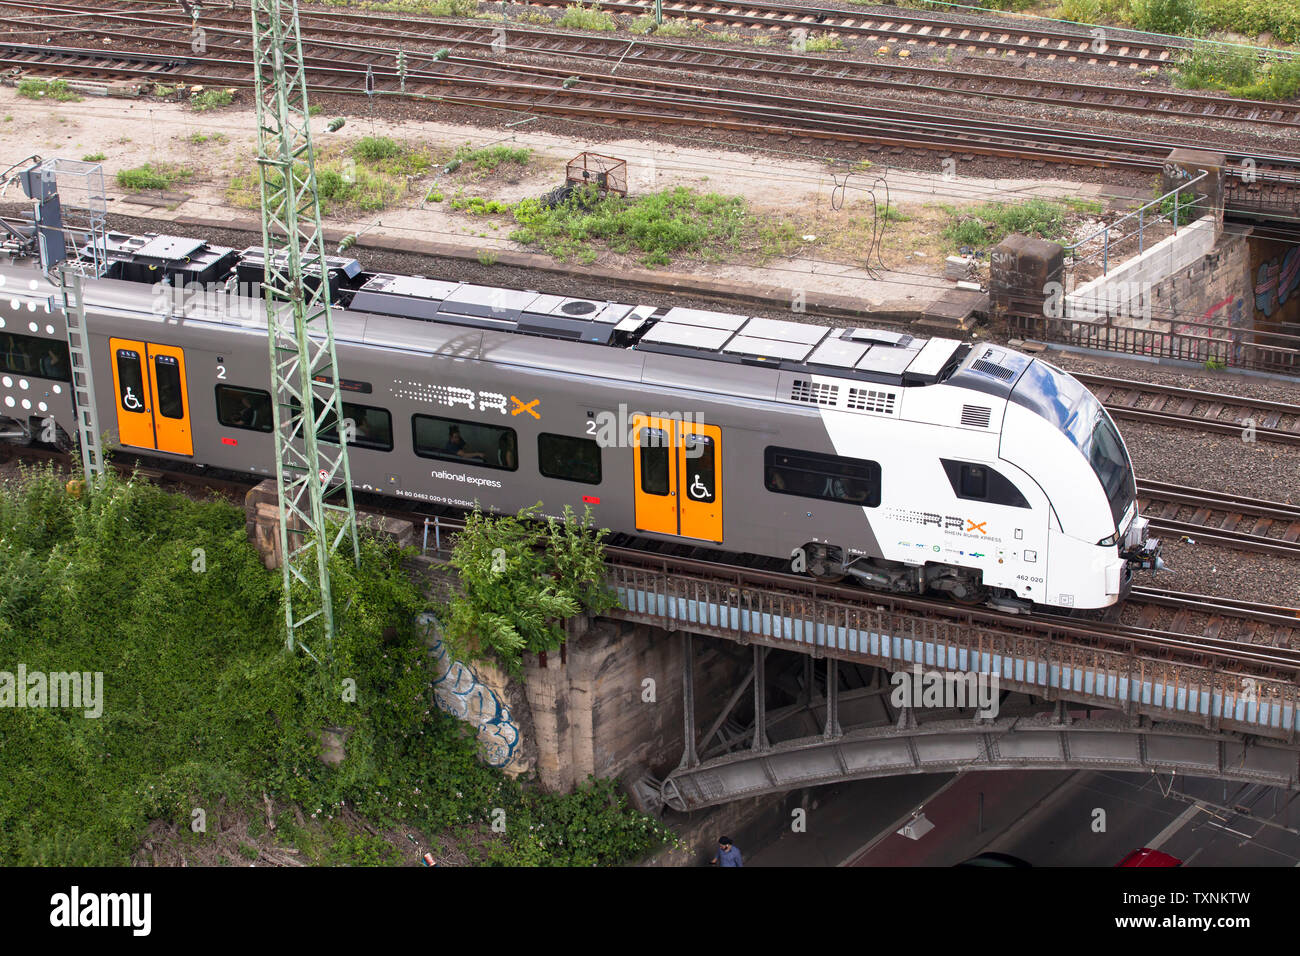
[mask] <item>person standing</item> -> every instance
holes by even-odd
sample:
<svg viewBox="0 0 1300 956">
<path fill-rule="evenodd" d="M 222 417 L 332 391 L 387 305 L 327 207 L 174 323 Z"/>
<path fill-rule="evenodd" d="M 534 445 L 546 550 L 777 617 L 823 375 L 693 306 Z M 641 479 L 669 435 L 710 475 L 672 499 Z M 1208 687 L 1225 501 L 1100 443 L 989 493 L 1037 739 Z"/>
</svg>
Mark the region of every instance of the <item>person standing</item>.
<svg viewBox="0 0 1300 956">
<path fill-rule="evenodd" d="M 743 861 L 741 853 L 732 843 L 731 839 L 727 836 L 721 836 L 718 841 L 718 852 L 710 863 L 725 867 L 743 867 Z"/>
</svg>

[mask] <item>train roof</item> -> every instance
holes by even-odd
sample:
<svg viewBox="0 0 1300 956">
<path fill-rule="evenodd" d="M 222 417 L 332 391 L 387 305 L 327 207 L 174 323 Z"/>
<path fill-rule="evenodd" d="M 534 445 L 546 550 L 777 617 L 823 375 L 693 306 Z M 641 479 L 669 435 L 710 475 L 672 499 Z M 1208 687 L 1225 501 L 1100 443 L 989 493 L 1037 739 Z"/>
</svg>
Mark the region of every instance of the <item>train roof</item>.
<svg viewBox="0 0 1300 956">
<path fill-rule="evenodd" d="M 347 312 L 461 326 L 617 348 L 901 386 L 930 385 L 951 376 L 970 348 L 956 339 L 918 337 L 906 332 L 822 325 L 687 308 L 637 305 L 494 287 L 421 276 L 364 272 L 356 259 L 333 256 L 326 261 L 334 301 Z M 165 275 L 182 282 L 260 281 L 265 265 L 265 251 L 257 246 L 238 251 L 192 238 L 152 234 L 137 236 L 109 233 L 106 256 L 120 277 L 152 282 Z"/>
</svg>

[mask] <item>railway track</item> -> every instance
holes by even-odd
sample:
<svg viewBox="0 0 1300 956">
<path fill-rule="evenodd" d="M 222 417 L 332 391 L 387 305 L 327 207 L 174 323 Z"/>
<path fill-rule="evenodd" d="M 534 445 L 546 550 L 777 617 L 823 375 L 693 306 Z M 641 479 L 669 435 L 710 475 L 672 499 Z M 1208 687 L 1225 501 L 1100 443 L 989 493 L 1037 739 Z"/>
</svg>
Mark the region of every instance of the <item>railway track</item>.
<svg viewBox="0 0 1300 956">
<path fill-rule="evenodd" d="M 1223 493 L 1162 482 L 1138 481 L 1139 511 L 1149 519 L 1153 530 L 1192 537 L 1196 543 L 1220 545 L 1237 549 L 1291 557 L 1300 556 L 1300 506 L 1258 499 L 1233 493 Z"/>
<path fill-rule="evenodd" d="M 1300 405 L 1245 398 L 1238 396 L 1075 372 L 1074 377 L 1087 386 L 1116 418 L 1245 437 L 1253 423 L 1254 440 L 1300 445 Z"/>
<path fill-rule="evenodd" d="M 910 87 L 922 76 L 938 83 L 944 71 L 924 70 L 890 79 L 871 63 L 834 64 L 779 52 L 776 64 L 722 50 L 513 29 L 505 34 L 532 61 L 575 56 L 608 72 L 507 61 L 491 55 L 497 32 L 483 27 L 404 20 L 401 30 L 377 24 L 387 19 L 368 15 L 340 30 L 332 13 L 318 29 L 352 37 L 365 32 L 368 44 L 310 39 L 304 45 L 312 85 L 316 91 L 357 94 L 371 75 L 379 91 L 430 94 L 447 103 L 614 122 L 715 127 L 811 142 L 815 138 L 861 144 L 873 150 L 927 149 L 973 158 L 975 154 L 1077 165 L 1158 169 L 1177 142 L 1105 136 L 1074 129 L 991 120 L 976 110 L 935 110 L 789 95 L 791 77 L 828 84 Z M 112 41 L 114 49 L 10 43 L 0 45 L 0 62 L 28 73 L 100 79 L 111 78 L 251 86 L 245 26 L 232 18 L 207 18 L 208 55 L 189 52 L 189 19 L 178 16 L 105 13 L 102 19 L 135 31 L 111 30 L 104 24 L 74 29 Z M 1174 98 L 1159 99 L 1167 108 L 1203 118 L 1246 119 L 1292 127 L 1300 126 L 1300 109 L 1249 105 Z M 1146 110 L 1157 105 L 1149 91 L 1100 90 L 1081 84 L 1061 84 L 1045 93 L 1029 94 L 1024 83 L 1008 96 L 1087 101 L 1103 108 Z M 411 66 L 401 77 L 396 66 L 396 48 L 376 48 L 371 37 L 399 44 L 442 45 L 427 60 L 410 52 Z M 752 87 L 741 90 L 681 81 L 687 72 L 745 78 Z M 1259 157 L 1261 179 L 1296 179 L 1287 157 Z M 953 71 L 946 75 L 963 78 L 955 91 L 969 96 L 972 82 L 988 96 L 998 77 L 973 78 Z M 670 78 L 620 77 L 615 71 L 625 63 L 656 69 Z M 42 5 L 62 17 L 85 13 L 84 6 Z M 177 55 L 119 49 L 123 44 L 171 48 Z"/>
<path fill-rule="evenodd" d="M 1185 44 L 1169 44 L 1153 36 L 1129 33 L 1114 42 L 1097 42 L 1092 35 L 1025 24 L 997 25 L 971 20 L 935 18 L 912 10 L 854 11 L 800 5 L 796 6 L 756 2 L 692 2 L 688 0 L 664 0 L 662 7 L 665 19 L 689 20 L 696 23 L 784 31 L 800 28 L 813 32 L 832 32 L 873 42 L 935 52 L 958 51 L 995 56 L 1019 55 L 1029 59 L 1121 67 L 1134 70 L 1167 65 Z M 601 10 L 634 18 L 654 12 L 652 3 L 603 0 Z M 568 4 L 565 0 L 529 0 L 530 5 L 563 10 Z M 1112 36 L 1123 31 L 1110 31 Z"/>
</svg>

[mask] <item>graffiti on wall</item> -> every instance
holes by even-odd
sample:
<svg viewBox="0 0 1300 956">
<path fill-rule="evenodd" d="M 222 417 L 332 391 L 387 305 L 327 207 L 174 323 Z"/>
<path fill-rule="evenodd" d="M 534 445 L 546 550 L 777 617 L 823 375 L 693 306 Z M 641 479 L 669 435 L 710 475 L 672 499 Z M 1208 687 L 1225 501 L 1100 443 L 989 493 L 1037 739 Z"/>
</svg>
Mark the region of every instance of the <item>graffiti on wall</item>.
<svg viewBox="0 0 1300 956">
<path fill-rule="evenodd" d="M 1292 247 L 1285 255 L 1275 256 L 1271 259 L 1260 264 L 1256 272 L 1254 292 L 1256 309 L 1265 316 L 1271 318 L 1291 299 L 1300 283 L 1300 247 Z"/>
<path fill-rule="evenodd" d="M 436 617 L 426 613 L 417 619 L 429 647 L 436 677 L 432 684 L 435 702 L 439 709 L 476 727 L 481 756 L 488 765 L 508 771 L 518 771 L 525 768 L 518 765 L 522 759 L 520 730 L 502 696 L 482 680 L 474 668 L 452 658 L 443 640 Z"/>
</svg>

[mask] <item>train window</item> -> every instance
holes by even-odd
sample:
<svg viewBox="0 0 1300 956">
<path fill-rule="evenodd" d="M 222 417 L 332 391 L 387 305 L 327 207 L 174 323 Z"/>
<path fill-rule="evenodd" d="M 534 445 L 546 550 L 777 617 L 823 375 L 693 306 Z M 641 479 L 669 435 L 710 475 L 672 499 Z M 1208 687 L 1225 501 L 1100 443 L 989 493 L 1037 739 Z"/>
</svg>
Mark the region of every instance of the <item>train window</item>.
<svg viewBox="0 0 1300 956">
<path fill-rule="evenodd" d="M 687 433 L 683 437 L 687 473 L 685 492 L 691 500 L 703 503 L 711 503 L 715 501 L 715 444 L 708 436 Z"/>
<path fill-rule="evenodd" d="M 959 495 L 964 498 L 986 499 L 988 490 L 988 472 L 983 466 L 963 464 L 960 470 L 960 490 Z"/>
<path fill-rule="evenodd" d="M 351 422 L 351 436 L 349 446 L 387 452 L 393 449 L 391 414 L 382 408 L 343 402 L 342 407 L 345 424 Z M 338 444 L 337 422 L 332 412 L 323 418 L 320 438 L 323 442 Z M 324 404 L 318 399 L 313 400 L 319 418 Z M 297 400 L 291 398 L 290 404 L 296 411 L 299 406 Z"/>
<path fill-rule="evenodd" d="M 59 381 L 70 381 L 68 347 L 66 341 L 52 340 L 17 334 L 0 334 L 0 371 L 22 375 L 32 375 Z"/>
<path fill-rule="evenodd" d="M 770 446 L 765 449 L 764 480 L 767 489 L 773 492 L 849 503 L 867 507 L 878 507 L 881 496 L 881 470 L 879 462 Z"/>
<path fill-rule="evenodd" d="M 218 421 L 223 426 L 266 432 L 273 431 L 273 418 L 270 393 L 265 391 L 231 386 L 219 385 L 215 387 Z"/>
<path fill-rule="evenodd" d="M 184 409 L 183 386 L 181 380 L 179 364 L 174 355 L 154 355 L 155 367 L 154 371 L 159 400 L 159 413 L 165 417 L 176 419 L 184 419 Z"/>
<path fill-rule="evenodd" d="M 1016 486 L 998 471 L 985 465 L 940 459 L 955 494 L 960 499 L 975 500 L 1012 507 L 1031 508 L 1030 504 Z"/>
<path fill-rule="evenodd" d="M 421 457 L 468 463 L 501 470 L 514 471 L 518 468 L 517 434 L 513 429 L 460 420 L 414 414 L 412 421 L 414 452 Z"/>
<path fill-rule="evenodd" d="M 670 491 L 670 477 L 669 440 L 666 432 L 659 429 L 645 428 L 641 430 L 640 453 L 641 483 L 643 493 L 667 497 Z"/>
<path fill-rule="evenodd" d="M 116 359 L 118 371 L 119 399 L 122 410 L 134 413 L 145 413 L 145 392 L 142 363 L 140 353 L 134 350 L 117 349 Z"/>
<path fill-rule="evenodd" d="M 542 475 L 546 477 L 591 484 L 600 484 L 602 479 L 600 446 L 594 440 L 546 433 L 541 433 L 538 438 L 538 451 L 539 469 Z"/>
</svg>

